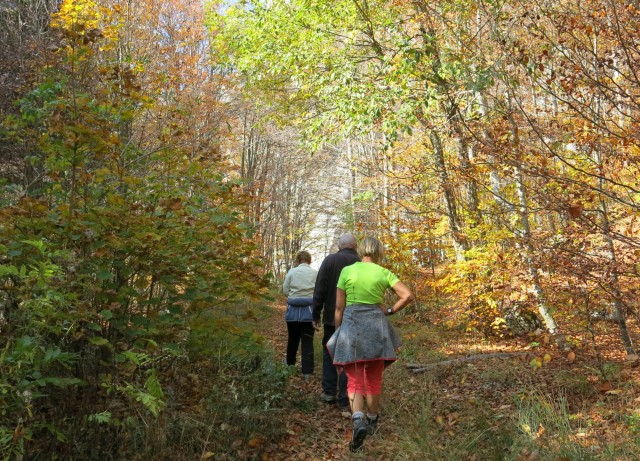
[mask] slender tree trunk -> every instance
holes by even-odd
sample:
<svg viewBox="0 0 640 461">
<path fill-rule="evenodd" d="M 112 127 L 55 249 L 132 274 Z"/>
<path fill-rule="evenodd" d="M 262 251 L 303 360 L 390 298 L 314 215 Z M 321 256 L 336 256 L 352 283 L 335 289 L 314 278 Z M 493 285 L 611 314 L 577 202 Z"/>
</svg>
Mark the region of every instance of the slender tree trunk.
<svg viewBox="0 0 640 461">
<path fill-rule="evenodd" d="M 599 171 L 598 180 L 598 191 L 602 226 L 606 244 L 607 254 L 610 265 L 610 277 L 611 291 L 613 295 L 613 302 L 616 313 L 616 320 L 618 325 L 620 337 L 627 354 L 635 354 L 635 349 L 626 324 L 626 313 L 622 301 L 622 296 L 619 282 L 618 271 L 618 263 L 612 235 L 607 204 L 606 197 L 603 193 L 607 188 L 607 184 L 604 178 L 604 164 L 600 147 L 596 147 L 594 151 L 593 157 Z M 599 43 L 597 31 L 594 31 L 593 40 L 593 69 L 598 86 L 598 90 L 601 90 L 600 81 L 600 70 L 597 59 Z M 596 125 L 604 126 L 605 122 L 602 119 L 603 103 L 599 93 L 593 100 L 594 112 L 598 123 Z"/>
<path fill-rule="evenodd" d="M 550 312 L 546 302 L 545 295 L 540 283 L 539 270 L 534 260 L 534 249 L 531 243 L 531 231 L 529 221 L 529 215 L 527 197 L 521 170 L 519 166 L 514 167 L 519 205 L 519 210 L 522 232 L 522 238 L 524 249 L 524 261 L 531 278 L 533 288 L 537 301 L 538 311 L 548 331 L 553 335 L 558 335 L 558 326 Z"/>
<path fill-rule="evenodd" d="M 449 110 L 450 117 L 450 124 L 454 133 L 458 139 L 458 158 L 464 183 L 465 198 L 465 202 L 470 219 L 469 226 L 474 227 L 480 224 L 481 218 L 479 210 L 479 206 L 478 187 L 474 175 L 472 167 L 472 161 L 473 151 L 469 141 L 469 137 L 465 129 L 460 112 L 456 106 L 452 104 L 452 106 Z"/>
<path fill-rule="evenodd" d="M 454 245 L 457 260 L 464 260 L 464 253 L 468 248 L 468 243 L 462 231 L 460 220 L 457 211 L 456 201 L 453 189 L 446 166 L 443 146 L 439 135 L 435 130 L 430 130 L 430 138 L 434 154 L 435 165 L 437 170 L 440 182 L 440 186 L 443 192 L 446 211 Z"/>
<path fill-rule="evenodd" d="M 613 302 L 616 314 L 616 320 L 618 325 L 620 337 L 627 354 L 635 354 L 635 348 L 627 327 L 626 320 L 626 314 L 622 300 L 622 296 L 620 288 L 618 273 L 618 263 L 610 227 L 605 199 L 601 195 L 600 202 L 603 228 L 605 235 L 608 257 L 611 267 L 610 281 L 613 294 Z"/>
<path fill-rule="evenodd" d="M 349 196 L 350 212 L 351 217 L 355 224 L 356 218 L 355 193 L 357 182 L 357 170 L 355 166 L 355 163 L 352 146 L 352 141 L 349 137 L 347 140 L 347 156 L 349 172 L 350 184 L 349 190 L 348 192 Z"/>
<path fill-rule="evenodd" d="M 611 286 L 611 291 L 613 295 L 613 303 L 616 315 L 616 321 L 618 326 L 620 337 L 627 354 L 635 354 L 635 348 L 627 327 L 626 320 L 626 315 L 621 292 L 618 273 L 618 260 L 615 249 L 610 223 L 608 209 L 605 196 L 600 192 L 599 197 L 601 220 L 606 246 L 607 256 L 609 260 L 610 268 L 610 274 L 609 278 Z M 607 187 L 602 174 L 599 178 L 599 190 L 602 191 Z M 602 167 L 602 161 L 600 153 L 596 149 L 595 158 L 598 166 Z"/>
<path fill-rule="evenodd" d="M 547 305 L 545 293 L 541 286 L 540 281 L 539 269 L 534 258 L 534 248 L 532 244 L 532 238 L 529 220 L 529 210 L 525 184 L 519 162 L 519 155 L 518 151 L 520 143 L 516 122 L 510 114 L 509 119 L 511 127 L 512 141 L 516 154 L 517 162 L 514 168 L 514 174 L 516 182 L 516 186 L 519 205 L 519 213 L 521 225 L 521 236 L 524 248 L 524 262 L 530 275 L 537 303 L 539 313 L 544 323 L 546 328 L 552 335 L 556 336 L 558 345 L 563 345 L 564 341 L 563 336 L 558 336 L 559 331 L 557 323 L 551 314 Z"/>
</svg>

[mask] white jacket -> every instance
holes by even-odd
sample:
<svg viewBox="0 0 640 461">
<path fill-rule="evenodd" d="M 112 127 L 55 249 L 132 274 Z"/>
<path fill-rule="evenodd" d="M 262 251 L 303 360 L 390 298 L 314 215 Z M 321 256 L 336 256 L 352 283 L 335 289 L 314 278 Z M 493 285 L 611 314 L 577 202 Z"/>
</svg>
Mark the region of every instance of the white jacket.
<svg viewBox="0 0 640 461">
<path fill-rule="evenodd" d="M 296 267 L 289 270 L 285 277 L 283 288 L 283 293 L 290 298 L 313 297 L 314 290 L 317 274 L 318 272 L 305 263 L 301 263 Z"/>
</svg>

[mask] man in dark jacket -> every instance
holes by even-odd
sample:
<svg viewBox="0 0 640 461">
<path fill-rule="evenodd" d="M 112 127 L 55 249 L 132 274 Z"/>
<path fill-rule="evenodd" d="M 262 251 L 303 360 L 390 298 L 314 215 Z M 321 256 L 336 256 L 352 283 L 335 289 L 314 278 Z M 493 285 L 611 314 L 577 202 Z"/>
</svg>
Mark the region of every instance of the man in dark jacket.
<svg viewBox="0 0 640 461">
<path fill-rule="evenodd" d="M 338 242 L 339 251 L 328 256 L 324 259 L 318 271 L 313 298 L 313 325 L 318 332 L 320 328 L 320 318 L 322 313 L 324 331 L 322 340 L 323 352 L 322 381 L 323 394 L 319 397 L 324 403 L 337 403 L 341 409 L 348 409 L 349 405 L 346 387 L 347 383 L 346 374 L 340 372 L 339 376 L 325 345 L 335 331 L 335 325 L 334 320 L 337 282 L 343 268 L 360 260 L 356 252 L 357 242 L 353 234 L 343 234 Z"/>
</svg>

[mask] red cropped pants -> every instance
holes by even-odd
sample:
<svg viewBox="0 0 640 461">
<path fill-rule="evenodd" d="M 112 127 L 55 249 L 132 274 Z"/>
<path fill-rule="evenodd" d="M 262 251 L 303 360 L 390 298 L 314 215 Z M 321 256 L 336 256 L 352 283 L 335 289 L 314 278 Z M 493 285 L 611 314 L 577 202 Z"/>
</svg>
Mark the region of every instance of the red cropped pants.
<svg viewBox="0 0 640 461">
<path fill-rule="evenodd" d="M 380 395 L 382 391 L 382 383 L 384 367 L 384 359 L 374 360 L 353 363 L 342 365 L 348 378 L 347 390 L 349 394 L 358 393 L 366 395 Z"/>
</svg>

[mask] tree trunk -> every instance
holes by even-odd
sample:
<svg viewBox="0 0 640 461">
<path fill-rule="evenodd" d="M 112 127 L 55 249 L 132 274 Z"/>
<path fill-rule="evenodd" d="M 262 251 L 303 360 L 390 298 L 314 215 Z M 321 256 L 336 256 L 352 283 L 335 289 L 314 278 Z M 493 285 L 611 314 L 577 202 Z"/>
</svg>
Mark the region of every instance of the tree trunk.
<svg viewBox="0 0 640 461">
<path fill-rule="evenodd" d="M 622 301 L 622 296 L 619 282 L 618 271 L 618 263 L 612 235 L 605 192 L 607 185 L 603 173 L 598 174 L 598 191 L 602 226 L 606 244 L 607 254 L 610 264 L 610 275 L 611 291 L 613 295 L 613 301 L 616 314 L 620 337 L 627 354 L 631 355 L 635 355 L 635 349 L 627 328 L 626 321 L 626 313 Z M 599 43 L 597 32 L 593 39 L 593 53 L 594 59 L 593 68 L 599 90 L 601 88 L 599 84 L 600 80 L 600 71 L 597 60 Z M 593 107 L 597 122 L 596 126 L 604 126 L 601 113 L 603 112 L 603 103 L 599 94 L 593 99 Z M 604 171 L 604 163 L 599 145 L 594 151 L 593 157 L 599 172 Z"/>
<path fill-rule="evenodd" d="M 548 308 L 545 295 L 540 283 L 539 269 L 534 259 L 534 248 L 532 244 L 532 238 L 529 220 L 529 210 L 526 190 L 522 173 L 519 162 L 520 156 L 518 151 L 520 142 L 517 126 L 515 121 L 511 115 L 509 115 L 509 120 L 511 127 L 512 142 L 513 146 L 516 151 L 516 163 L 514 170 L 519 207 L 519 213 L 521 225 L 521 238 L 524 248 L 524 262 L 529 273 L 536 298 L 538 310 L 546 328 L 552 335 L 556 336 L 556 340 L 559 346 L 564 345 L 564 340 L 563 336 L 558 336 L 558 326 Z"/>
<path fill-rule="evenodd" d="M 523 181 L 522 173 L 519 166 L 514 167 L 519 205 L 519 211 L 522 230 L 522 238 L 524 249 L 524 261 L 532 281 L 533 287 L 537 302 L 538 311 L 548 331 L 553 335 L 558 335 L 558 327 L 547 306 L 544 292 L 540 284 L 539 271 L 533 257 L 534 253 L 534 249 L 531 243 L 531 232 L 530 228 L 528 206 L 525 188 Z"/>
<path fill-rule="evenodd" d="M 636 354 L 634 345 L 629 333 L 626 322 L 626 314 L 623 303 L 618 274 L 618 263 L 611 230 L 606 200 L 604 195 L 600 192 L 599 197 L 602 226 L 606 244 L 607 254 L 610 264 L 610 275 L 611 291 L 613 294 L 613 302 L 616 316 L 616 320 L 619 330 L 620 338 L 628 355 Z M 599 190 L 602 191 L 607 187 L 601 174 L 599 181 Z M 598 165 L 602 167 L 602 163 L 599 152 L 596 150 L 595 155 L 595 159 Z"/>
<path fill-rule="evenodd" d="M 444 156 L 444 151 L 439 134 L 435 130 L 430 130 L 430 138 L 433 149 L 436 169 L 440 180 L 440 186 L 443 192 L 446 210 L 455 250 L 457 260 L 464 260 L 464 253 L 468 248 L 468 243 L 462 231 L 459 217 L 457 212 L 456 201 L 452 185 L 449 178 Z"/>
<path fill-rule="evenodd" d="M 480 224 L 481 218 L 479 211 L 479 204 L 478 189 L 472 168 L 472 161 L 473 151 L 469 141 L 469 137 L 465 130 L 461 115 L 456 105 L 452 104 L 449 110 L 450 122 L 453 131 L 458 139 L 458 158 L 464 182 L 465 200 L 470 219 L 469 226 L 474 227 Z"/>
</svg>

